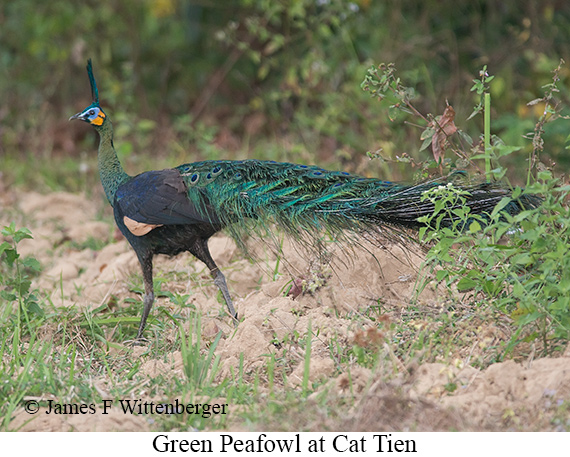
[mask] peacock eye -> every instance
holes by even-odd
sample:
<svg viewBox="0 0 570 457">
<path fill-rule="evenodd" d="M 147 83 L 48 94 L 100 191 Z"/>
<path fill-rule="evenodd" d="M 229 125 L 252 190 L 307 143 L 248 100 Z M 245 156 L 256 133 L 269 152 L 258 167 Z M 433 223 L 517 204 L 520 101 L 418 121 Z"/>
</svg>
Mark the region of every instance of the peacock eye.
<svg viewBox="0 0 570 457">
<path fill-rule="evenodd" d="M 93 109 L 89 111 L 89 115 L 91 116 L 95 115 L 95 111 Z"/>
</svg>

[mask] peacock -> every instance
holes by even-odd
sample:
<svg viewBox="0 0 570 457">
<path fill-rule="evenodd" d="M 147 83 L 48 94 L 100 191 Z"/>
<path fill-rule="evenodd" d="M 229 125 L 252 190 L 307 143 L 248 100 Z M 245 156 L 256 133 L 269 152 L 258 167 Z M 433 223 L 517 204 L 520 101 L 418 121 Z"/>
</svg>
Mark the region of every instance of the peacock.
<svg viewBox="0 0 570 457">
<path fill-rule="evenodd" d="M 410 185 L 364 177 L 342 171 L 328 171 L 317 166 L 256 160 L 209 160 L 185 164 L 169 169 L 145 172 L 131 177 L 124 171 L 114 148 L 112 122 L 100 106 L 97 87 L 90 58 L 87 67 L 93 101 L 87 108 L 71 117 L 91 124 L 99 134 L 98 163 L 100 178 L 106 197 L 113 209 L 116 224 L 134 250 L 141 266 L 145 290 L 142 315 L 136 339 L 141 340 L 154 300 L 153 275 L 153 257 L 157 254 L 176 255 L 186 250 L 207 266 L 215 284 L 221 293 L 231 317 L 237 322 L 237 316 L 224 275 L 211 256 L 208 246 L 209 237 L 226 228 L 239 242 L 240 234 L 258 226 L 279 228 L 295 239 L 322 232 L 355 234 L 378 232 L 384 226 L 403 228 L 417 228 L 423 225 L 417 218 L 434 213 L 434 204 L 421 199 L 423 192 L 441 184 L 429 183 Z M 467 194 L 465 203 L 473 214 L 489 214 L 504 197 L 510 197 L 512 192 L 493 182 L 460 185 Z M 536 206 L 537 200 L 531 196 L 522 194 L 518 199 L 512 199 L 502 210 L 511 214 Z"/>
</svg>

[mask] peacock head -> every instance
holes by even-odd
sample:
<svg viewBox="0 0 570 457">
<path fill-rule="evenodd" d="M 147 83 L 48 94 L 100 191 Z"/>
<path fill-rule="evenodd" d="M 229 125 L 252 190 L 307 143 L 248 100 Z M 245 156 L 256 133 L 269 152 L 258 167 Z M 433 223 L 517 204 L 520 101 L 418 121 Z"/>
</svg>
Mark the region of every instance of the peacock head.
<svg viewBox="0 0 570 457">
<path fill-rule="evenodd" d="M 73 119 L 78 119 L 86 122 L 96 127 L 102 126 L 106 116 L 100 106 L 97 103 L 93 103 L 79 113 L 75 114 L 69 118 L 70 122 Z"/>
<path fill-rule="evenodd" d="M 82 111 L 70 117 L 70 119 L 68 120 L 77 119 L 87 122 L 96 127 L 102 126 L 107 116 L 99 105 L 98 91 L 92 69 L 92 63 L 90 58 L 87 65 L 87 70 L 91 86 L 93 102 L 92 104 Z"/>
<path fill-rule="evenodd" d="M 93 103 L 83 111 L 71 116 L 69 120 L 78 119 L 89 123 L 94 126 L 101 126 L 105 120 L 106 116 L 102 109 L 97 104 Z"/>
</svg>

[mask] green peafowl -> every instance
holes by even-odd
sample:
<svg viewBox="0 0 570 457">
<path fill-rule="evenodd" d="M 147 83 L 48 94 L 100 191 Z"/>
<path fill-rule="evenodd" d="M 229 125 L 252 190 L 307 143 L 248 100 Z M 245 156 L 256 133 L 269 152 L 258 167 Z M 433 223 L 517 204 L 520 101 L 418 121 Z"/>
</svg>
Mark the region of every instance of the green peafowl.
<svg viewBox="0 0 570 457">
<path fill-rule="evenodd" d="M 99 97 L 90 59 L 87 66 L 93 101 L 87 108 L 71 117 L 91 124 L 99 134 L 98 165 L 101 181 L 107 198 L 113 209 L 116 223 L 134 250 L 141 265 L 145 289 L 142 315 L 136 340 L 141 340 L 154 299 L 153 278 L 153 255 L 158 254 L 175 255 L 186 250 L 206 264 L 216 285 L 221 292 L 231 316 L 238 319 L 224 276 L 212 258 L 208 248 L 208 238 L 226 227 L 239 240 L 239 232 L 256 224 L 266 227 L 274 224 L 296 239 L 323 231 L 354 234 L 376 232 L 384 225 L 406 228 L 420 227 L 419 217 L 433 213 L 434 204 L 420 200 L 423 192 L 440 184 L 431 183 L 408 185 L 361 177 L 347 172 L 329 171 L 314 166 L 254 160 L 233 161 L 227 160 L 207 161 L 185 164 L 172 169 L 145 172 L 133 177 L 125 174 L 113 146 L 113 125 L 99 104 Z M 466 204 L 474 214 L 490 213 L 498 202 L 512 193 L 496 184 L 485 183 L 461 186 L 468 194 Z M 523 209 L 536 206 L 538 200 L 532 196 L 523 195 L 508 204 L 503 210 L 515 215 Z"/>
</svg>

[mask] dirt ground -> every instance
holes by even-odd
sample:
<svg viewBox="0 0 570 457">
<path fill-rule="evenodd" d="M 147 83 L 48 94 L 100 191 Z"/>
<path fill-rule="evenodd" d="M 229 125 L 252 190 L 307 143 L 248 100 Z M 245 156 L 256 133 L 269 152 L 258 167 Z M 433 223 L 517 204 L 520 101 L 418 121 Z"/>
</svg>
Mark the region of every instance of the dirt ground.
<svg viewBox="0 0 570 457">
<path fill-rule="evenodd" d="M 235 332 L 227 317 L 221 316 L 216 289 L 203 265 L 185 253 L 174 258 L 158 257 L 155 263 L 156 273 L 175 271 L 189 272 L 199 280 L 169 283 L 162 288 L 191 295 L 190 302 L 203 312 L 203 338 L 210 338 L 220 329 L 225 333 L 216 350 L 222 359 L 221 377 L 238 366 L 242 351 L 247 370 L 263 366 L 268 352 L 276 350 L 275 340 L 283 340 L 295 332 L 305 336 L 309 323 L 318 333 L 312 344 L 311 379 L 328 378 L 332 393 L 341 396 L 349 387 L 348 373 L 338 373 L 328 349 L 331 339 L 350 346 L 358 338 L 375 339 L 374 325 L 364 328 L 348 317 L 376 303 L 379 296 L 387 308 L 397 311 L 409 307 L 422 256 L 393 244 L 370 254 L 362 250 L 340 256 L 334 267 L 317 263 L 309 266 L 295 247 L 285 243 L 283 250 L 287 261 L 279 265 L 280 277 L 273 281 L 277 259 L 255 243 L 251 250 L 261 261 L 249 261 L 226 235 L 212 238 L 210 245 L 213 257 L 226 275 L 241 321 Z M 350 384 L 358 399 L 356 407 L 340 422 L 322 423 L 328 430 L 341 429 L 356 431 L 391 430 L 562 430 L 570 424 L 555 421 L 561 402 L 570 400 L 570 352 L 561 357 L 533 359 L 520 363 L 509 361 L 493 364 L 482 371 L 471 366 L 468 357 L 434 363 L 414 365 L 413 361 L 395 359 L 400 372 L 386 382 L 369 369 L 355 366 L 350 375 Z M 128 290 L 126 279 L 139 268 L 134 252 L 109 224 L 96 219 L 102 207 L 101 199 L 65 193 L 5 193 L 0 198 L 0 206 L 17 210 L 19 220 L 32 230 L 35 239 L 22 242 L 20 251 L 22 255 L 33 254 L 45 269 L 35 284 L 41 289 L 50 292 L 56 306 L 97 307 L 111 296 L 137 296 Z M 25 424 L 21 430 L 122 430 L 127 431 L 148 430 L 148 422 L 139 416 L 58 417 L 39 415 L 44 417 Z M 150 359 L 141 368 L 151 376 L 159 372 L 183 375 L 180 353 L 172 353 L 171 363 Z M 288 295 L 283 293 L 292 278 L 308 281 L 315 291 L 296 296 L 295 289 Z M 442 299 L 438 290 L 426 288 L 420 296 L 420 305 L 438 306 Z M 288 377 L 290 387 L 300 386 L 303 372 L 303 356 L 300 352 L 298 365 Z M 0 211 L 0 225 L 7 225 L 15 215 L 12 211 Z M 14 428 L 29 419 L 23 411 L 17 411 Z M 87 247 L 89 240 L 102 240 L 105 247 L 97 250 Z M 154 310 L 161 306 L 175 308 L 168 299 L 157 299 Z M 459 386 L 451 392 L 446 388 L 451 382 Z M 489 335 L 488 331 L 481 334 L 481 340 Z"/>
</svg>

